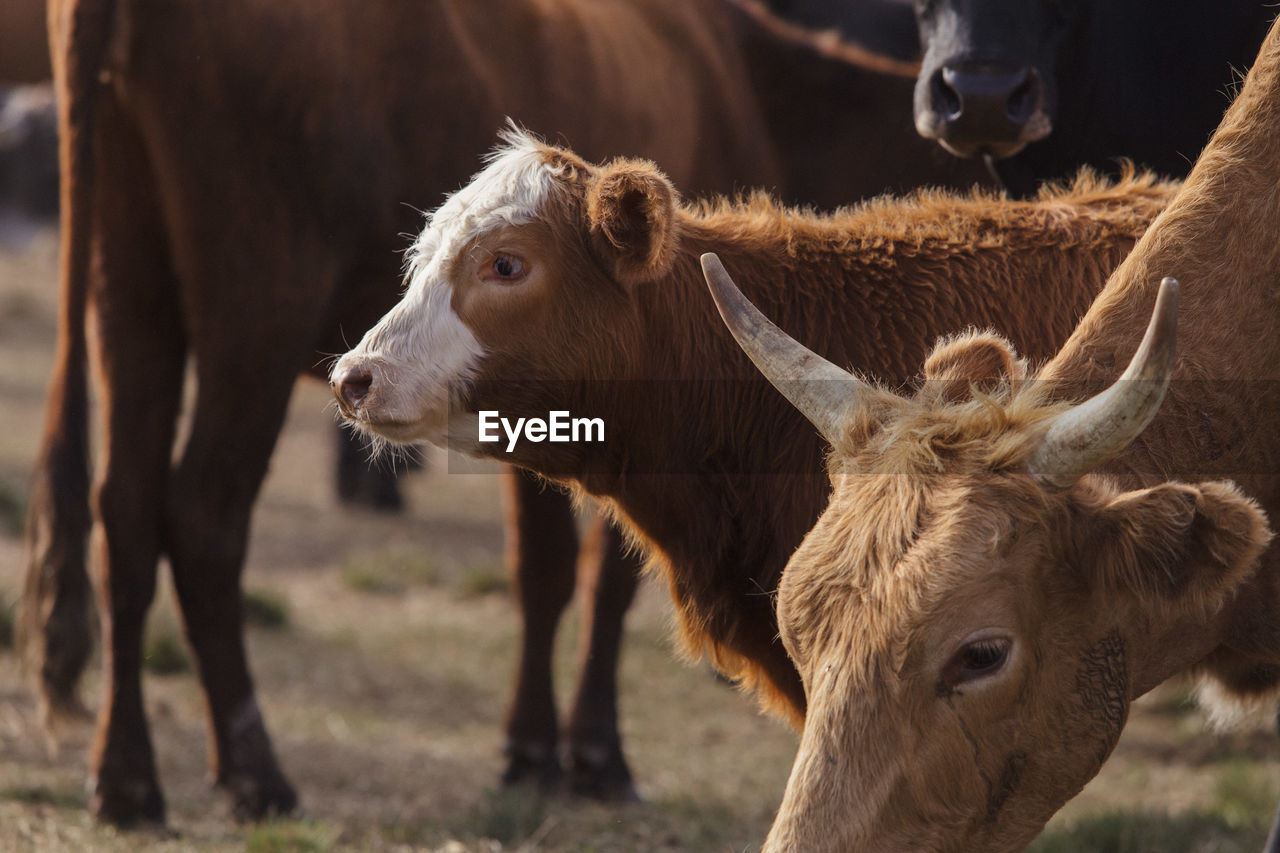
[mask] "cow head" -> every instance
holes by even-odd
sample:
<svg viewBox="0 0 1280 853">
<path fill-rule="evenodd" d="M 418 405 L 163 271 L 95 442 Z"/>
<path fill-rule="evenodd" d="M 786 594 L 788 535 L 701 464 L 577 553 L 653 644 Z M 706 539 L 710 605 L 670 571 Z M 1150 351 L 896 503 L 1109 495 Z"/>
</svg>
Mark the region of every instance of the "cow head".
<svg viewBox="0 0 1280 853">
<path fill-rule="evenodd" d="M 638 336 L 632 288 L 667 271 L 677 239 L 676 191 L 652 163 L 630 159 L 594 166 L 567 151 L 544 145 L 513 129 L 484 169 L 434 213 L 409 253 L 406 291 L 400 303 L 332 368 L 331 384 L 345 418 L 375 437 L 397 442 L 428 441 L 470 453 L 498 453 L 501 445 L 478 444 L 476 411 L 487 407 L 514 417 L 540 415 L 565 406 L 562 390 L 575 382 L 626 377 L 628 342 Z M 505 461 L 522 462 L 518 454 L 501 456 Z"/>
<path fill-rule="evenodd" d="M 1228 483 L 1171 483 L 1126 492 L 1093 469 L 1123 450 L 1157 412 L 1172 370 L 1176 290 L 1166 285 L 1148 334 L 1122 381 L 1077 407 L 1053 402 L 1000 337 L 971 334 L 944 344 L 931 356 L 920 392 L 906 399 L 857 380 L 794 343 L 749 305 L 711 255 L 703 263 L 725 321 L 760 369 L 833 443 L 831 503 L 787 565 L 776 601 L 781 635 L 804 680 L 808 709 L 801 744 L 768 850 L 913 851 L 1021 850 L 1054 812 L 1095 774 L 1120 735 L 1131 700 L 1212 650 L 1222 607 L 1249 577 L 1269 536 L 1263 512 Z"/>
<path fill-rule="evenodd" d="M 984 154 L 999 158 L 1012 156 L 1028 144 L 1046 137 L 1052 129 L 1057 98 L 1055 65 L 1062 45 L 1083 0 L 914 0 L 923 54 L 914 100 L 915 127 L 923 137 L 935 140 L 957 156 L 968 157 Z"/>
</svg>

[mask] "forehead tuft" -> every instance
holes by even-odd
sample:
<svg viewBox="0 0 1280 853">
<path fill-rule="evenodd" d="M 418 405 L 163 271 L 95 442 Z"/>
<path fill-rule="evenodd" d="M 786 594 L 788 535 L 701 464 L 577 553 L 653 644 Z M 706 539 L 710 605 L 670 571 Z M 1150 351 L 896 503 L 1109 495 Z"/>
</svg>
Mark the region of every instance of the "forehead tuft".
<svg viewBox="0 0 1280 853">
<path fill-rule="evenodd" d="M 409 251 L 407 259 L 411 275 L 439 256 L 451 256 L 462 245 L 496 228 L 530 223 L 537 218 L 558 180 L 569 175 L 571 167 L 554 149 L 540 142 L 528 133 L 513 126 L 500 133 L 502 143 L 484 157 L 485 166 L 469 183 L 447 198 L 441 206 L 429 215 L 427 224 Z"/>
</svg>

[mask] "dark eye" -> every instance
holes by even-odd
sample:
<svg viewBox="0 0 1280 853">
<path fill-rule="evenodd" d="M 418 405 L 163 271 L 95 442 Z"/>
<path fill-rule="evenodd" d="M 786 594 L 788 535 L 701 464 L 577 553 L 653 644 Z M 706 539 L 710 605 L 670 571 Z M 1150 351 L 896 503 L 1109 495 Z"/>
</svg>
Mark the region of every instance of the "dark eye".
<svg viewBox="0 0 1280 853">
<path fill-rule="evenodd" d="M 524 265 L 520 258 L 509 255 L 498 255 L 494 260 L 492 264 L 492 270 L 496 277 L 503 279 L 511 279 L 516 278 L 522 275 L 524 271 Z"/>
<path fill-rule="evenodd" d="M 956 652 L 943 671 L 943 682 L 953 688 L 965 683 L 994 673 L 1002 667 L 1008 658 L 1011 642 L 1006 638 L 979 639 L 968 643 Z"/>
</svg>

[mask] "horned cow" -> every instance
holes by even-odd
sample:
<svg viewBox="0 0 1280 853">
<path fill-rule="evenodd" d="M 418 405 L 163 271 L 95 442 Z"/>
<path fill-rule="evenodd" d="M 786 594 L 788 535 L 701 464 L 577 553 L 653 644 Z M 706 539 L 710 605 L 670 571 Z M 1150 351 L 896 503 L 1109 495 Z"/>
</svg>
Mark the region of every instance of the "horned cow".
<svg viewBox="0 0 1280 853">
<path fill-rule="evenodd" d="M 708 279 L 740 341 L 831 443 L 833 496 L 826 511 L 789 562 L 777 597 L 780 633 L 801 673 L 810 705 L 800 750 L 766 850 L 1020 850 L 1097 771 L 1117 742 L 1132 700 L 1179 671 L 1197 671 L 1218 707 L 1272 703 L 1280 690 L 1280 567 L 1265 515 L 1280 510 L 1278 271 L 1280 263 L 1280 26 L 1273 26 L 1240 94 L 1174 200 L 1117 270 L 1063 348 L 1032 378 L 1006 341 L 957 340 L 931 355 L 936 381 L 911 397 L 875 387 L 825 362 L 758 316 L 713 263 Z M 1280 850 L 1275 829 L 1267 850 Z"/>
</svg>

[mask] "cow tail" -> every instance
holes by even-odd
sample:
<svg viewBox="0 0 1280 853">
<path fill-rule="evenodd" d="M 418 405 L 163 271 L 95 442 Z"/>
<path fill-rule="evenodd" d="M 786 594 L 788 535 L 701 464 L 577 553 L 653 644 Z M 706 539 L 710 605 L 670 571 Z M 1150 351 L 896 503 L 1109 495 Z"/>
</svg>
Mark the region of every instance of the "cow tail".
<svg viewBox="0 0 1280 853">
<path fill-rule="evenodd" d="M 27 570 L 18 621 L 17 642 L 28 671 L 37 674 L 43 718 L 49 729 L 63 716 L 82 717 L 86 714 L 76 689 L 93 647 L 92 594 L 86 567 L 86 541 L 90 527 L 88 359 L 86 333 L 93 221 L 95 125 L 104 91 L 102 84 L 116 0 L 50 0 L 48 7 L 49 36 L 58 112 L 60 184 L 60 302 L 56 356 L 47 398 L 42 443 L 33 476 L 26 522 Z"/>
</svg>

